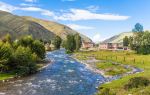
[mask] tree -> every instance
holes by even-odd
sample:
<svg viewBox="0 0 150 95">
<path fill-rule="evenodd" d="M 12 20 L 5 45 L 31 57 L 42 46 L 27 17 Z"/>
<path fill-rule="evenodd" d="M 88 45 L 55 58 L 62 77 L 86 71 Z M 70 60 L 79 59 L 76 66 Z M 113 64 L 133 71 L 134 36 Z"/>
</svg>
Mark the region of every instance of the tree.
<svg viewBox="0 0 150 95">
<path fill-rule="evenodd" d="M 17 42 L 19 47 L 20 45 L 24 47 L 29 47 L 31 49 L 32 53 L 35 53 L 40 59 L 44 59 L 45 57 L 45 48 L 43 42 L 42 42 L 38 40 L 35 40 L 31 37 L 33 36 L 26 36 L 24 37 Z M 16 47 L 16 46 L 15 45 L 15 47 Z"/>
<path fill-rule="evenodd" d="M 74 35 L 67 35 L 67 38 L 65 46 L 66 45 L 65 47 L 67 51 L 67 53 L 71 53 L 74 52 L 75 48 L 76 50 L 76 45 L 74 37 Z"/>
<path fill-rule="evenodd" d="M 20 45 L 26 47 L 31 47 L 33 42 L 33 37 L 31 36 L 25 36 L 22 38 L 17 42 L 19 46 Z"/>
<path fill-rule="evenodd" d="M 43 43 L 38 40 L 37 40 L 33 41 L 33 42 L 31 46 L 32 53 L 35 53 L 40 59 L 44 59 L 45 57 L 45 52 L 46 54 L 45 48 Z"/>
<path fill-rule="evenodd" d="M 75 34 L 74 37 L 76 47 L 75 49 L 77 52 L 80 48 L 82 43 L 81 41 L 81 38 L 79 34 Z"/>
<path fill-rule="evenodd" d="M 56 49 L 60 49 L 61 44 L 62 40 L 59 36 L 56 36 L 54 39 L 53 43 L 55 48 Z"/>
<path fill-rule="evenodd" d="M 12 62 L 8 65 L 10 66 L 18 73 L 21 75 L 31 74 L 32 73 L 36 72 L 37 69 L 34 58 L 35 56 L 36 55 L 32 54 L 32 52 L 30 48 L 28 47 L 19 46 L 14 53 L 12 59 L 11 60 Z"/>
<path fill-rule="evenodd" d="M 123 40 L 123 46 L 128 46 L 129 44 L 129 39 L 126 35 L 125 38 Z"/>
<path fill-rule="evenodd" d="M 10 58 L 12 55 L 12 51 L 13 51 L 11 46 L 10 43 L 7 42 L 5 43 L 1 41 L 0 42 L 0 71 L 3 71 L 8 69 L 8 66 L 7 65 L 10 60 Z"/>
<path fill-rule="evenodd" d="M 143 32 L 143 27 L 140 23 L 136 23 L 134 29 L 131 31 L 136 32 Z"/>
</svg>

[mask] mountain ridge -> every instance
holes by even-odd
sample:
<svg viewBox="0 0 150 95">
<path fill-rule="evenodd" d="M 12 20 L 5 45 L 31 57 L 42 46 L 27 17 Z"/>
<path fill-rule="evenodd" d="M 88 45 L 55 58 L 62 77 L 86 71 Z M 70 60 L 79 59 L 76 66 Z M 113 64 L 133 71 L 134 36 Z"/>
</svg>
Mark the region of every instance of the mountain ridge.
<svg viewBox="0 0 150 95">
<path fill-rule="evenodd" d="M 59 36 L 63 39 L 66 39 L 66 36 L 70 34 L 74 34 L 79 33 L 83 41 L 88 42 L 92 42 L 92 40 L 84 35 L 78 32 L 63 24 L 58 23 L 53 21 L 51 21 L 40 19 L 35 18 L 28 16 L 23 16 L 23 18 L 27 19 L 27 20 L 36 22 L 40 24 L 46 28 L 46 29 L 51 31 L 55 34 Z"/>
<path fill-rule="evenodd" d="M 56 22 L 44 20 L 32 17 L 22 16 L 15 15 L 8 12 L 2 11 L 0 11 L 0 38 L 3 38 L 6 34 L 10 34 L 11 35 L 13 39 L 18 39 L 22 37 L 23 36 L 27 35 L 31 35 L 36 39 L 41 39 L 45 41 L 47 41 L 51 40 L 57 35 L 61 37 L 61 38 L 65 40 L 67 35 L 70 34 L 74 34 L 78 33 L 78 32 L 65 25 Z M 83 41 L 86 41 L 91 42 L 93 41 L 89 38 L 81 34 L 80 34 Z"/>
</svg>

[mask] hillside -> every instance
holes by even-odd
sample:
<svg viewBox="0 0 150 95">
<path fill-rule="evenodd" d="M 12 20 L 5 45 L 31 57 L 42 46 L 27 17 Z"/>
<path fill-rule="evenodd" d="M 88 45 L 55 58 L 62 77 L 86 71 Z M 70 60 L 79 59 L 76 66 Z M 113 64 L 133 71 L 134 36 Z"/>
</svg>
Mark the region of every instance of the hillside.
<svg viewBox="0 0 150 95">
<path fill-rule="evenodd" d="M 43 20 L 31 17 L 23 17 L 15 15 L 12 14 L 7 12 L 1 11 L 0 12 L 0 38 L 4 37 L 6 34 L 10 34 L 11 35 L 13 39 L 20 38 L 23 36 L 27 35 L 31 35 L 36 39 L 41 39 L 45 41 L 47 41 L 51 40 L 57 35 L 61 37 L 62 39 L 66 39 L 66 36 L 69 34 L 75 34 L 79 32 L 73 30 L 67 26 L 54 22 L 50 21 Z M 91 42 L 91 39 L 81 34 L 80 34 L 83 41 L 90 42 Z"/>
<path fill-rule="evenodd" d="M 48 30 L 44 28 L 44 27 L 37 23 L 32 21 L 29 21 L 23 18 L 12 14 L 7 12 L 1 11 L 0 12 L 0 38 L 5 37 L 3 36 L 9 33 L 11 35 L 13 39 L 19 38 L 26 35 L 32 35 L 33 37 L 33 38 L 45 40 L 49 40 L 54 38 L 55 36 L 55 34 Z"/>
<path fill-rule="evenodd" d="M 44 20 L 31 17 L 24 16 L 23 18 L 27 19 L 28 20 L 36 22 L 40 24 L 48 30 L 53 32 L 55 34 L 59 36 L 63 39 L 66 39 L 66 36 L 69 34 L 74 34 L 78 33 L 78 32 L 65 25 L 57 23 L 58 22 L 48 21 Z M 81 34 L 80 35 L 83 41 L 90 42 L 92 42 L 91 39 L 90 39 L 87 37 Z"/>
<path fill-rule="evenodd" d="M 126 36 L 131 37 L 129 36 L 133 36 L 133 32 L 124 32 L 118 35 L 116 35 L 110 38 L 103 41 L 102 43 L 123 43 L 123 38 Z"/>
</svg>

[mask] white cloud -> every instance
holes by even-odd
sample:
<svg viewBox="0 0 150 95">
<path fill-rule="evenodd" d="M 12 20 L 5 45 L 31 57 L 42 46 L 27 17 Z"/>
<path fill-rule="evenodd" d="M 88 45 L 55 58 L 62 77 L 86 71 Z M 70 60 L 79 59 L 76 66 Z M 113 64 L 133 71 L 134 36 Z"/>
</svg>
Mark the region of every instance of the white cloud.
<svg viewBox="0 0 150 95">
<path fill-rule="evenodd" d="M 26 2 L 31 2 L 32 3 L 38 1 L 36 0 L 23 0 Z"/>
<path fill-rule="evenodd" d="M 42 15 L 50 16 L 51 17 L 56 20 L 67 20 L 71 21 L 86 20 L 115 20 L 113 21 L 118 20 L 126 20 L 130 17 L 128 16 L 124 16 L 113 14 L 102 14 L 94 12 L 89 11 L 91 10 L 77 9 L 71 9 L 68 11 L 62 12 L 58 12 L 58 13 L 44 9 L 38 7 L 28 6 L 20 6 L 22 7 L 14 6 L 10 5 L 3 2 L 0 2 L 0 10 L 6 11 L 8 12 L 12 12 L 16 10 L 29 11 L 38 12 Z"/>
<path fill-rule="evenodd" d="M 97 35 L 94 35 L 92 39 L 93 41 L 93 42 L 97 43 L 101 41 L 102 41 L 101 36 L 100 34 L 95 34 Z"/>
<path fill-rule="evenodd" d="M 60 16 L 56 16 L 55 19 L 60 20 L 69 20 L 73 21 L 84 20 L 126 20 L 130 17 L 128 16 L 123 16 L 115 14 L 105 14 L 95 13 L 88 10 L 78 9 L 70 9 L 70 11 L 66 13 L 62 13 L 62 15 Z"/>
<path fill-rule="evenodd" d="M 51 11 L 44 9 L 36 7 L 18 7 L 7 4 L 6 3 L 0 2 L 0 10 L 7 11 L 8 12 L 12 12 L 16 10 L 29 11 L 35 12 L 39 12 L 42 14 L 40 15 L 52 16 L 55 14 Z"/>
<path fill-rule="evenodd" d="M 0 10 L 4 11 L 11 12 L 19 8 L 16 7 L 8 4 L 7 4 L 3 2 L 0 2 Z"/>
<path fill-rule="evenodd" d="M 68 26 L 75 30 L 85 30 L 94 29 L 94 27 L 86 26 L 79 25 L 75 24 L 69 24 L 66 26 Z"/>
<path fill-rule="evenodd" d="M 51 16 L 55 15 L 54 14 L 54 13 L 48 10 L 42 9 L 43 8 L 33 7 L 24 7 L 26 8 L 21 8 L 18 10 L 29 11 L 40 12 L 42 15 Z"/>
<path fill-rule="evenodd" d="M 28 7 L 26 6 L 31 7 L 36 6 L 33 4 L 22 3 L 19 5 L 25 7 L 25 6 Z"/>
</svg>

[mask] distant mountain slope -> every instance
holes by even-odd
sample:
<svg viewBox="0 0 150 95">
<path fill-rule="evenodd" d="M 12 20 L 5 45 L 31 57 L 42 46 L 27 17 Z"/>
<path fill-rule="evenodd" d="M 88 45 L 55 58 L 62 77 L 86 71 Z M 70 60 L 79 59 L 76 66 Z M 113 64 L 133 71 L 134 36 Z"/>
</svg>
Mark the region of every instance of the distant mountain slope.
<svg viewBox="0 0 150 95">
<path fill-rule="evenodd" d="M 28 20 L 36 22 L 40 24 L 46 28 L 47 30 L 51 31 L 55 34 L 59 36 L 63 39 L 66 39 L 66 36 L 69 34 L 74 34 L 78 33 L 78 32 L 74 30 L 69 27 L 62 24 L 56 23 L 57 22 L 48 21 L 44 20 L 31 17 L 24 16 L 23 18 L 27 19 Z M 92 42 L 91 39 L 90 39 L 87 37 L 81 34 L 80 35 L 83 41 L 88 42 Z"/>
<path fill-rule="evenodd" d="M 110 38 L 103 41 L 102 43 L 123 43 L 123 38 L 126 36 L 131 37 L 129 36 L 133 36 L 133 32 L 124 32 L 118 35 L 116 35 Z"/>
<path fill-rule="evenodd" d="M 55 36 L 55 34 L 51 32 L 39 24 L 35 22 L 31 21 L 29 21 L 23 18 L 12 14 L 7 12 L 1 11 L 0 12 L 0 38 L 5 37 L 3 36 L 9 33 L 11 35 L 13 39 L 19 38 L 26 35 L 32 35 L 33 37 L 33 38 L 45 40 L 49 40 L 54 38 Z"/>
</svg>

